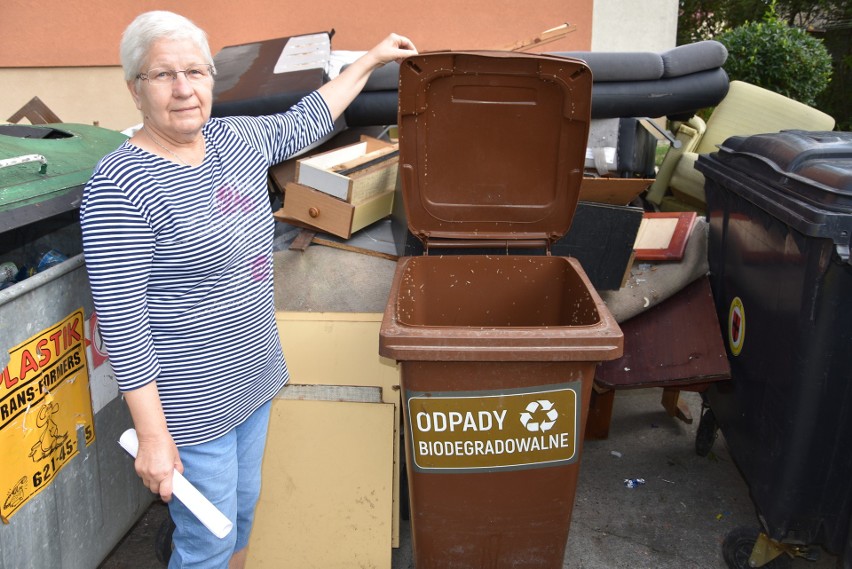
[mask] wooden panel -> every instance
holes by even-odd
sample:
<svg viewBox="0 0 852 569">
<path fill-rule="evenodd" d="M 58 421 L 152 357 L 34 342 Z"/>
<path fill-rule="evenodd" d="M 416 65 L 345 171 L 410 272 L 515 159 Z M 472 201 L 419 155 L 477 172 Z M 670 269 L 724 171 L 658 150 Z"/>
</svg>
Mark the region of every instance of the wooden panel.
<svg viewBox="0 0 852 569">
<path fill-rule="evenodd" d="M 17 123 L 26 118 L 30 124 L 36 125 L 56 123 L 62 122 L 60 118 L 37 97 L 34 97 L 14 114 L 6 120 L 10 123 Z"/>
<path fill-rule="evenodd" d="M 708 278 L 702 277 L 662 303 L 620 325 L 624 334 L 624 355 L 619 359 L 601 363 L 594 378 L 598 385 L 608 388 L 670 387 L 704 383 L 730 378 L 730 369 L 716 313 Z"/>
<path fill-rule="evenodd" d="M 391 568 L 391 535 L 393 427 L 394 407 L 387 404 L 277 399 L 273 401 L 269 433 L 263 467 L 263 485 L 249 548 L 247 567 L 283 569 L 349 569 L 356 567 Z"/>
<path fill-rule="evenodd" d="M 379 386 L 382 391 L 382 401 L 394 405 L 394 444 L 392 460 L 393 468 L 393 547 L 399 547 L 400 513 L 400 443 L 399 428 L 401 417 L 398 367 L 395 361 L 379 356 L 378 349 L 382 313 L 315 313 L 278 311 L 276 315 L 279 334 L 286 358 L 292 381 L 299 384 L 323 384 L 334 385 Z"/>
<path fill-rule="evenodd" d="M 358 173 L 352 175 L 352 181 L 348 199 L 352 204 L 357 206 L 371 200 L 376 196 L 383 193 L 393 192 L 397 181 L 398 169 L 398 154 L 395 158 L 386 160 L 386 162 L 393 160 L 393 165 L 388 165 L 387 163 L 377 164 L 368 167 Z"/>
<path fill-rule="evenodd" d="M 353 204 L 360 204 L 381 193 L 394 189 L 397 177 L 399 156 L 397 143 L 391 143 L 363 135 L 360 142 L 311 156 L 297 161 L 296 174 L 296 182 Z"/>
<path fill-rule="evenodd" d="M 610 178 L 602 178 L 584 177 L 581 182 L 579 200 L 584 201 L 624 206 L 632 202 L 637 196 L 651 185 L 654 179 Z"/>
<path fill-rule="evenodd" d="M 351 228 L 351 232 L 353 233 L 381 219 L 390 215 L 392 211 L 395 191 L 391 189 L 364 202 L 355 206 Z"/>
<path fill-rule="evenodd" d="M 399 371 L 395 361 L 379 356 L 378 347 L 382 313 L 315 313 L 278 311 L 276 317 L 281 341 L 293 382 L 300 384 L 317 384 L 379 386 L 383 388 L 383 401 L 390 403 L 399 402 Z"/>
</svg>

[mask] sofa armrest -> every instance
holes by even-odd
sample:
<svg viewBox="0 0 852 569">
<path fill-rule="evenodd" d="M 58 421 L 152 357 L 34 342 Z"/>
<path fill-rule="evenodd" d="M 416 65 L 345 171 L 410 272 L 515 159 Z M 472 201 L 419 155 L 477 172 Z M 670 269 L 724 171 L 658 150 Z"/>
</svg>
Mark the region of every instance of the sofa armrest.
<svg viewBox="0 0 852 569">
<path fill-rule="evenodd" d="M 676 199 L 698 210 L 703 211 L 706 206 L 706 202 L 704 185 L 705 181 L 703 174 L 695 169 L 695 164 L 698 158 L 699 154 L 695 152 L 687 152 L 682 154 L 672 173 L 670 185 L 671 190 Z"/>
<path fill-rule="evenodd" d="M 679 124 L 675 130 L 676 139 L 682 144 L 679 148 L 670 147 L 658 169 L 657 174 L 646 196 L 647 201 L 659 206 L 669 186 L 674 171 L 683 153 L 693 152 L 699 143 L 706 129 L 706 124 L 700 117 L 694 116 L 687 121 Z"/>
</svg>

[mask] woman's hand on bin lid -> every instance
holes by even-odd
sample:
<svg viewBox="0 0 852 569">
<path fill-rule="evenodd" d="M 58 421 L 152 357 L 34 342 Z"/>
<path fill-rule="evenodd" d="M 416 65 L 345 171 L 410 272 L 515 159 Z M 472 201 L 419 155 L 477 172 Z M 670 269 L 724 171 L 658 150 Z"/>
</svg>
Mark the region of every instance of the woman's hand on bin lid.
<svg viewBox="0 0 852 569">
<path fill-rule="evenodd" d="M 392 61 L 400 62 L 405 58 L 417 54 L 417 50 L 412 41 L 406 37 L 395 33 L 391 34 L 346 68 L 336 77 L 318 89 L 329 108 L 333 121 L 338 118 L 361 91 L 374 70 Z"/>
</svg>

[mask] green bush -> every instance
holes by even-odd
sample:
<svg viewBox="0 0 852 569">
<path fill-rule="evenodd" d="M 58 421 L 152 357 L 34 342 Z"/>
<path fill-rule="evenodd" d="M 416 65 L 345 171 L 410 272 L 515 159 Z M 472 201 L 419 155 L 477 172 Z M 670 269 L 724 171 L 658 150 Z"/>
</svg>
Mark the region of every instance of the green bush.
<svg viewBox="0 0 852 569">
<path fill-rule="evenodd" d="M 728 48 L 729 55 L 724 68 L 732 80 L 740 80 L 760 86 L 812 106 L 816 105 L 817 96 L 827 88 L 832 74 L 831 56 L 822 41 L 809 35 L 805 30 L 790 26 L 779 19 L 771 8 L 762 22 L 749 22 L 743 25 L 726 31 L 715 38 Z"/>
</svg>

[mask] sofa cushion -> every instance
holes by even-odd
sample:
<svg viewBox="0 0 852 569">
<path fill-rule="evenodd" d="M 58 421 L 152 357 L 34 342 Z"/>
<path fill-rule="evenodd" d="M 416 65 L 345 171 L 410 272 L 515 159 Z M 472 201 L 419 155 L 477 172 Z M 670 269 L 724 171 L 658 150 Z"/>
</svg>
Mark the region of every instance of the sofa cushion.
<svg viewBox="0 0 852 569">
<path fill-rule="evenodd" d="M 663 77 L 675 77 L 722 67 L 727 58 L 728 52 L 724 45 L 716 41 L 708 40 L 679 46 L 660 54 L 664 66 Z"/>
<path fill-rule="evenodd" d="M 550 52 L 551 55 L 580 59 L 586 62 L 592 71 L 595 82 L 652 81 L 663 78 L 670 78 L 720 68 L 727 59 L 727 50 L 720 42 L 708 40 L 680 46 L 664 52 L 592 52 L 586 51 Z M 392 62 L 373 72 L 363 90 L 368 91 L 393 90 L 397 88 L 399 69 L 398 63 Z M 339 53 L 348 55 L 351 60 L 363 52 L 333 52 L 332 57 Z M 340 69 L 345 69 L 351 61 L 345 61 Z"/>
<path fill-rule="evenodd" d="M 716 105 L 723 99 L 728 89 L 728 77 L 723 69 L 717 68 L 712 70 L 671 78 L 665 78 L 653 81 L 594 82 L 592 92 L 592 118 L 633 117 L 653 117 L 668 116 L 682 120 L 691 116 L 699 109 Z"/>
<path fill-rule="evenodd" d="M 575 58 L 585 61 L 591 70 L 595 82 L 628 81 L 653 81 L 662 77 L 664 69 L 662 60 L 659 54 L 651 52 L 585 52 L 551 52 L 552 55 Z"/>
<path fill-rule="evenodd" d="M 374 70 L 370 75 L 362 91 L 374 91 L 397 90 L 399 81 L 399 64 L 393 61 Z M 341 72 L 348 67 L 351 63 L 345 63 L 340 69 Z M 331 76 L 332 79 L 336 74 Z"/>
</svg>

